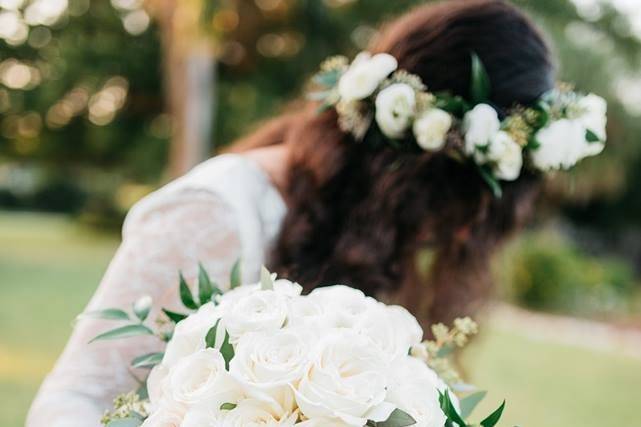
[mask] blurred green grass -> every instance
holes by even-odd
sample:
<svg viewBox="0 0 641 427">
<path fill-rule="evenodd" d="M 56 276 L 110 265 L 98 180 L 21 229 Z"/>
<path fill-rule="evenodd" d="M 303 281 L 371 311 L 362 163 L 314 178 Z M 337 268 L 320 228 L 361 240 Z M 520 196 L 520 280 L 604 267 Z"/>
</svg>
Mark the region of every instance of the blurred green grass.
<svg viewBox="0 0 641 427">
<path fill-rule="evenodd" d="M 99 281 L 118 242 L 114 237 L 99 235 L 77 226 L 66 218 L 47 215 L 0 213 L 0 319 L 0 425 L 4 427 L 22 427 L 31 400 L 40 382 L 54 362 L 69 334 L 74 317 L 81 311 Z M 641 426 L 639 411 L 641 404 L 641 361 L 530 339 L 502 325 L 484 324 L 485 333 L 463 357 L 471 382 L 491 391 L 480 411 L 489 411 L 506 396 L 508 403 L 502 426 L 566 427 L 570 426 L 597 427 L 616 425 L 631 427 Z"/>
</svg>

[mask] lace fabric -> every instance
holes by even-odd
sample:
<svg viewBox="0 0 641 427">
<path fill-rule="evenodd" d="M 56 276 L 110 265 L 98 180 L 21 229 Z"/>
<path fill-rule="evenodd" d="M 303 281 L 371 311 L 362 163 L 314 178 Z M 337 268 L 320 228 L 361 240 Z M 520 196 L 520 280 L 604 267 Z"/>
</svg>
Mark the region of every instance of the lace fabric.
<svg viewBox="0 0 641 427">
<path fill-rule="evenodd" d="M 269 246 L 277 234 L 286 209 L 283 201 L 264 173 L 249 160 L 237 155 L 223 155 L 207 161 L 183 177 L 166 186 L 139 202 L 128 215 L 123 230 L 123 240 L 96 292 L 85 310 L 89 311 L 112 307 L 124 308 L 143 295 L 150 295 L 154 301 L 154 310 L 149 317 L 153 319 L 160 307 L 180 309 L 177 287 L 178 270 L 182 271 L 189 282 L 194 282 L 197 275 L 197 263 L 201 262 L 212 277 L 220 284 L 226 284 L 233 264 L 240 256 L 243 276 L 246 281 L 258 280 L 259 269 Z M 137 388 L 136 372 L 128 368 L 131 359 L 142 354 L 160 350 L 161 344 L 155 337 L 142 337 L 88 344 L 89 340 L 101 332 L 114 327 L 114 322 L 81 317 L 75 326 L 66 348 L 42 386 L 31 408 L 26 425 L 30 427 L 77 427 L 98 426 L 101 417 L 116 395 Z"/>
</svg>

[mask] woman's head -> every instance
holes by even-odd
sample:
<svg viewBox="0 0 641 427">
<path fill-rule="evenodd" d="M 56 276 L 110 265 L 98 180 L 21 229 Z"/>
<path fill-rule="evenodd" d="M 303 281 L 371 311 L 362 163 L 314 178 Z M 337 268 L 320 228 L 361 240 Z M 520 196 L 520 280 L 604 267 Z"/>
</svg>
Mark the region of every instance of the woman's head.
<svg viewBox="0 0 641 427">
<path fill-rule="evenodd" d="M 339 129 L 334 110 L 317 115 L 315 105 L 308 105 L 299 112 L 276 119 L 247 139 L 244 147 L 280 143 L 289 145 L 291 153 L 288 183 L 285 191 L 289 209 L 281 234 L 272 254 L 271 267 L 306 286 L 342 282 L 372 293 L 384 292 L 395 296 L 419 316 L 431 320 L 447 320 L 452 313 L 462 314 L 487 291 L 489 257 L 496 245 L 521 223 L 530 209 L 540 178 L 527 172 L 517 180 L 505 185 L 503 198 L 495 199 L 475 167 L 439 153 L 410 153 L 358 143 Z M 420 76 L 432 92 L 447 91 L 469 99 L 472 51 L 478 55 L 488 71 L 492 87 L 491 100 L 499 110 L 534 101 L 553 86 L 554 76 L 548 49 L 539 33 L 529 20 L 513 7 L 499 0 L 456 0 L 417 8 L 386 26 L 371 48 L 371 52 L 388 52 L 398 59 L 400 68 Z M 434 251 L 433 265 L 426 281 L 416 274 L 417 253 L 426 246 Z"/>
<path fill-rule="evenodd" d="M 506 2 L 498 0 L 457 0 L 420 7 L 392 22 L 386 27 L 370 48 L 372 52 L 387 52 L 398 59 L 399 67 L 420 76 L 432 92 L 447 91 L 469 99 L 470 83 L 470 55 L 473 51 L 480 57 L 490 76 L 492 84 L 492 100 L 497 108 L 509 108 L 515 103 L 528 105 L 554 86 L 555 78 L 548 48 L 538 31 L 524 15 Z"/>
</svg>

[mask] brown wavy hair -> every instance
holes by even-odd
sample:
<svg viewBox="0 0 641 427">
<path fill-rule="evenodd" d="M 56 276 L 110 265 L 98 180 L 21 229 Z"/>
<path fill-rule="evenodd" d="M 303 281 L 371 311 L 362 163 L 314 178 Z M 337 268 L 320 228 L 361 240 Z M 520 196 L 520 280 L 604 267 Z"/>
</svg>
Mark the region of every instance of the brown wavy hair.
<svg viewBox="0 0 641 427">
<path fill-rule="evenodd" d="M 517 181 L 503 184 L 503 198 L 495 198 L 472 164 L 458 162 L 440 152 L 406 153 L 387 147 L 374 148 L 365 143 L 358 143 L 339 129 L 335 111 L 316 113 L 316 105 L 300 101 L 295 112 L 285 114 L 267 123 L 235 146 L 237 151 L 274 144 L 288 144 L 291 152 L 285 196 L 289 208 L 281 233 L 271 254 L 271 270 L 298 281 L 308 288 L 320 284 L 344 283 L 407 306 L 424 322 L 449 321 L 454 316 L 473 312 L 489 293 L 489 258 L 500 243 L 523 222 L 531 210 L 540 180 L 539 176 L 525 171 Z M 527 105 L 554 86 L 554 72 L 548 47 L 532 22 L 513 6 L 498 0 L 454 0 L 418 7 L 385 26 L 370 48 L 370 52 L 388 52 L 398 59 L 399 67 L 420 76 L 432 92 L 445 91 L 469 99 L 472 51 L 479 56 L 487 69 L 492 85 L 491 101 L 500 112 L 517 104 Z M 420 254 L 432 254 L 431 268 L 424 274 L 418 269 Z"/>
</svg>

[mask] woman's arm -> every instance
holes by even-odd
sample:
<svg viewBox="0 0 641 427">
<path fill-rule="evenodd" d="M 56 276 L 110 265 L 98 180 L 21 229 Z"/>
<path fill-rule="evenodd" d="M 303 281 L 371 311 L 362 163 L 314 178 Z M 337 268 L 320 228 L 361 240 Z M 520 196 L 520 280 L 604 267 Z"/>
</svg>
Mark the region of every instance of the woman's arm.
<svg viewBox="0 0 641 427">
<path fill-rule="evenodd" d="M 149 319 L 155 318 L 160 307 L 179 308 L 178 283 L 178 271 L 182 270 L 188 280 L 193 281 L 197 274 L 197 263 L 202 262 L 210 275 L 221 283 L 225 283 L 232 265 L 240 254 L 240 240 L 234 215 L 228 205 L 213 193 L 202 190 L 190 190 L 153 195 L 135 208 L 129 215 L 123 233 L 123 240 L 100 285 L 86 309 L 88 311 L 113 307 L 126 308 L 140 296 L 149 295 L 154 299 L 154 308 Z M 112 400 L 117 394 L 135 389 L 137 384 L 128 367 L 132 357 L 159 350 L 161 344 L 155 337 L 139 337 L 115 341 L 87 343 L 98 334 L 115 326 L 113 322 L 84 318 L 77 322 L 66 348 L 42 386 L 30 409 L 26 425 L 30 427 L 85 427 L 98 426 L 102 414 L 112 406 Z"/>
</svg>

